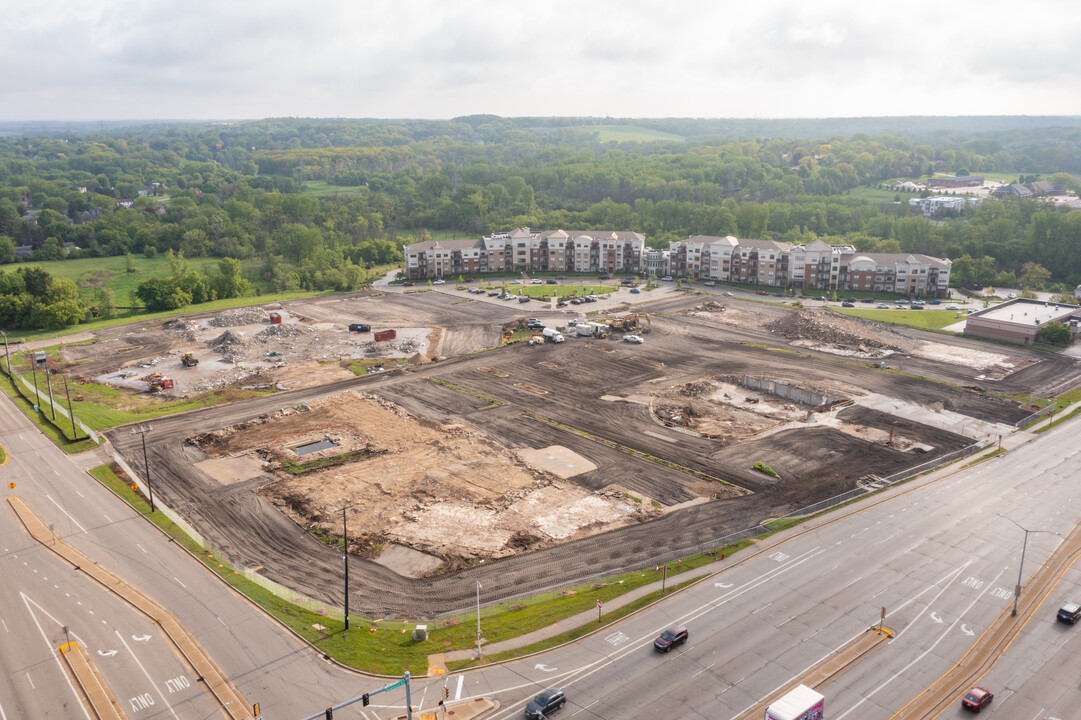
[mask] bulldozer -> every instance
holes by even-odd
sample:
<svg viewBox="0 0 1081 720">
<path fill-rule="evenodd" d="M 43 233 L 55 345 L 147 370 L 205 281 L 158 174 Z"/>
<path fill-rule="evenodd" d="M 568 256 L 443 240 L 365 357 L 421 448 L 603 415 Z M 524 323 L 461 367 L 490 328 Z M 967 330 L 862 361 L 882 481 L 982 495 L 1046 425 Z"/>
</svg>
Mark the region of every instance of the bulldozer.
<svg viewBox="0 0 1081 720">
<path fill-rule="evenodd" d="M 638 331 L 644 334 L 650 332 L 651 328 L 651 320 L 649 315 L 645 313 L 632 313 L 619 318 L 614 318 L 607 320 L 607 325 L 615 331 L 624 332 Z"/>
<path fill-rule="evenodd" d="M 141 378 L 147 385 L 148 391 L 152 393 L 160 392 L 164 389 L 170 389 L 174 387 L 174 380 L 166 377 L 159 373 L 152 373 Z"/>
<path fill-rule="evenodd" d="M 193 353 L 187 352 L 182 355 L 181 362 L 184 367 L 194 367 L 199 364 L 199 360 L 194 357 Z"/>
</svg>

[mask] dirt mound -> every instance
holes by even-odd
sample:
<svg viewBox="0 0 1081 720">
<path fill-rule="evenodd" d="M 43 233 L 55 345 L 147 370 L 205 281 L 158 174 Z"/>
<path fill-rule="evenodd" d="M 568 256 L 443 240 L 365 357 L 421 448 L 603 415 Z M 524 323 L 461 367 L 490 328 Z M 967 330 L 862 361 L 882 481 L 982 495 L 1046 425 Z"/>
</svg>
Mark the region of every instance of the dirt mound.
<svg viewBox="0 0 1081 720">
<path fill-rule="evenodd" d="M 726 306 L 719 302 L 711 300 L 707 300 L 701 304 L 696 306 L 691 309 L 691 312 L 722 312 L 726 310 Z"/>
<path fill-rule="evenodd" d="M 245 307 L 225 310 L 209 320 L 209 325 L 217 327 L 232 327 L 262 323 L 266 319 L 266 315 L 261 308 Z"/>
<path fill-rule="evenodd" d="M 256 334 L 255 339 L 262 341 L 283 338 L 297 338 L 311 335 L 314 331 L 309 327 L 304 325 L 293 323 L 288 324 L 274 324 L 270 325 Z"/>
<path fill-rule="evenodd" d="M 848 318 L 830 317 L 808 311 L 799 311 L 765 324 L 767 330 L 793 340 L 808 340 L 836 345 L 852 346 L 856 348 L 873 348 L 899 352 L 903 350 L 899 344 L 888 337 L 891 331 L 874 324 Z"/>
<path fill-rule="evenodd" d="M 195 342 L 198 338 L 196 331 L 198 324 L 196 321 L 187 321 L 180 318 L 164 323 L 163 330 L 179 338 L 185 342 Z"/>
</svg>

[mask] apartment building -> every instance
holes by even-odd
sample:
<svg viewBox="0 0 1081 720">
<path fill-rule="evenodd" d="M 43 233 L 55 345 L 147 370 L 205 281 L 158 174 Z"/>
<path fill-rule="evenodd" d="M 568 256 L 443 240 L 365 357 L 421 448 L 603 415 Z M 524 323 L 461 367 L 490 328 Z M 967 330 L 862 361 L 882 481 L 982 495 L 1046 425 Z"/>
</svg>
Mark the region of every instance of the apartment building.
<svg viewBox="0 0 1081 720">
<path fill-rule="evenodd" d="M 643 234 L 627 231 L 533 231 L 528 228 L 519 228 L 510 232 L 494 234 L 475 239 L 432 241 L 412 244 L 404 248 L 406 276 L 410 279 L 440 278 L 448 276 L 514 271 L 537 272 L 595 272 L 599 273 L 640 272 L 643 268 L 645 253 L 645 238 Z"/>
<path fill-rule="evenodd" d="M 765 240 L 707 236 L 694 236 L 682 241 L 670 244 L 667 274 L 694 279 L 713 280 L 778 287 L 853 292 L 881 292 L 923 297 L 942 297 L 947 295 L 951 264 L 949 260 L 908 253 L 858 253 L 852 245 L 830 245 L 822 241 L 801 245 Z"/>
</svg>

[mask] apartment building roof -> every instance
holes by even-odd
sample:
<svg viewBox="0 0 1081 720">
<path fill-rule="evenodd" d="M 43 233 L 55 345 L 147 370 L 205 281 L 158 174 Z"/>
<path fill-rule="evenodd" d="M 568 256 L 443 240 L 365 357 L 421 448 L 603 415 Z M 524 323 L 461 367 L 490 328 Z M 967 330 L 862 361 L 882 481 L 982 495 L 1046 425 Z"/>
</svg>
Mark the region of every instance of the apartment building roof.
<svg viewBox="0 0 1081 720">
<path fill-rule="evenodd" d="M 877 265 L 897 265 L 901 264 L 920 265 L 942 269 L 950 268 L 952 264 L 950 260 L 935 258 L 924 254 L 874 253 L 860 253 L 847 256 L 848 264 L 862 260 L 873 262 Z"/>
</svg>

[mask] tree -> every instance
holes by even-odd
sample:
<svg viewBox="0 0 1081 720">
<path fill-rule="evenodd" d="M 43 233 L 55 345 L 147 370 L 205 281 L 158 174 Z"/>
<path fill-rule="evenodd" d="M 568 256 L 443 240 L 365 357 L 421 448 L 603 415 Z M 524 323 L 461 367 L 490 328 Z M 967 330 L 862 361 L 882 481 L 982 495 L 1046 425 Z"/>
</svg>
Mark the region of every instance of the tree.
<svg viewBox="0 0 1081 720">
<path fill-rule="evenodd" d="M 126 273 L 132 274 L 137 272 L 136 268 L 133 254 L 129 252 L 125 256 L 125 267 Z"/>
<path fill-rule="evenodd" d="M 213 278 L 212 285 L 218 298 L 224 299 L 229 298 L 242 297 L 248 294 L 251 288 L 251 283 L 241 276 L 241 265 L 238 260 L 231 258 L 223 258 L 218 265 L 219 274 Z"/>
<path fill-rule="evenodd" d="M 1071 344 L 1072 340 L 1072 334 L 1070 328 L 1065 324 L 1052 321 L 1040 329 L 1037 333 L 1037 339 L 1050 344 L 1064 346 Z"/>
<path fill-rule="evenodd" d="M 191 304 L 192 300 L 191 294 L 181 289 L 174 278 L 151 278 L 141 282 L 136 291 L 136 295 L 143 303 L 148 311 L 153 312 L 178 309 Z"/>
<path fill-rule="evenodd" d="M 14 240 L 10 237 L 6 235 L 0 235 L 0 264 L 5 264 L 14 262 L 16 258 L 15 251 L 16 246 Z"/>
<path fill-rule="evenodd" d="M 1042 289 L 1051 278 L 1051 272 L 1044 267 L 1034 262 L 1029 261 L 1024 264 L 1021 269 L 1020 280 L 1026 289 Z"/>
<path fill-rule="evenodd" d="M 98 288 L 96 292 L 95 308 L 97 316 L 103 319 L 110 319 L 115 316 L 116 312 L 115 292 L 110 288 L 102 286 Z"/>
</svg>

